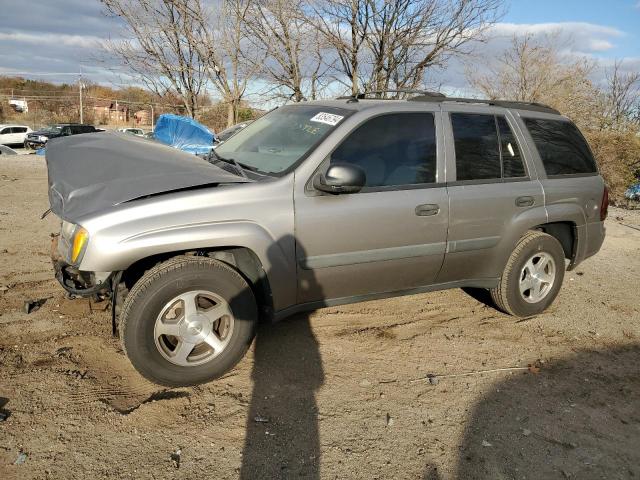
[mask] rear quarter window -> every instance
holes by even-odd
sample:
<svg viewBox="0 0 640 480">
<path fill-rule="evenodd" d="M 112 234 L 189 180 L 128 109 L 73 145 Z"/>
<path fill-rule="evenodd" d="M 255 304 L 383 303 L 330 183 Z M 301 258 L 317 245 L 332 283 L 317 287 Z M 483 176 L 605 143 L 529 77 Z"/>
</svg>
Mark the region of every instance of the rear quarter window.
<svg viewBox="0 0 640 480">
<path fill-rule="evenodd" d="M 567 121 L 524 118 L 524 122 L 530 133 L 544 166 L 548 176 L 554 176 L 597 173 L 596 163 L 585 139 L 578 129 L 573 123 Z"/>
</svg>

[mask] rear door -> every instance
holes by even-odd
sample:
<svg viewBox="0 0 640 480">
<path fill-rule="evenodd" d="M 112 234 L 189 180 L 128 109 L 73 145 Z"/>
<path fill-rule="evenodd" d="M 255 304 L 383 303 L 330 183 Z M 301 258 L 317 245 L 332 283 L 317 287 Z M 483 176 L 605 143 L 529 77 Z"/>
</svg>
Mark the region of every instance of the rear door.
<svg viewBox="0 0 640 480">
<path fill-rule="evenodd" d="M 543 190 L 525 147 L 525 143 L 514 117 L 507 110 L 496 108 L 458 107 L 451 105 L 443 105 L 448 121 L 443 120 L 446 126 L 447 152 L 447 181 L 450 204 L 450 224 L 445 261 L 437 282 L 447 282 L 472 279 L 482 280 L 499 277 L 508 257 L 520 236 L 533 223 L 546 223 Z"/>
<path fill-rule="evenodd" d="M 438 153 L 442 151 L 441 129 L 439 113 L 419 111 L 386 113 L 369 118 L 352 129 L 314 172 L 325 171 L 333 162 L 355 164 L 365 171 L 367 185 L 359 193 L 334 195 L 314 191 L 309 174 L 299 182 L 296 171 L 295 214 L 299 288 L 298 303 L 317 302 L 329 299 L 350 298 L 411 289 L 432 283 L 441 268 L 445 250 L 448 218 L 448 200 L 443 178 L 444 169 L 439 170 Z"/>
<path fill-rule="evenodd" d="M 24 142 L 24 140 L 26 136 L 27 128 L 25 127 L 13 127 L 12 130 L 13 138 L 13 142 L 17 143 L 16 144 Z"/>
</svg>

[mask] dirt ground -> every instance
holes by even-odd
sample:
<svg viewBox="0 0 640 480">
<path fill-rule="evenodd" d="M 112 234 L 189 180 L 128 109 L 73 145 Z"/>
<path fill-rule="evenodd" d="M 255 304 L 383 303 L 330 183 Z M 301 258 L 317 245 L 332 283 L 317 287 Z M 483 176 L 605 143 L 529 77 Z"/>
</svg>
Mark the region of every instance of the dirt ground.
<svg viewBox="0 0 640 480">
<path fill-rule="evenodd" d="M 546 314 L 522 321 L 499 313 L 460 290 L 447 291 L 326 309 L 261 328 L 249 355 L 223 379 L 200 387 L 167 390 L 149 383 L 134 371 L 111 333 L 109 313 L 99 305 L 67 301 L 52 275 L 48 254 L 50 233 L 58 230 L 54 216 L 39 220 L 47 205 L 45 160 L 31 156 L 0 158 L 0 479 L 39 479 L 136 478 L 145 479 L 192 478 L 525 479 L 623 479 L 640 477 L 640 213 L 611 209 L 603 251 L 566 275 L 561 295 Z M 26 315 L 22 306 L 27 299 L 47 299 L 37 311 Z M 460 375 L 464 373 L 512 367 L 524 369 Z M 427 374 L 446 375 L 430 382 L 424 379 Z"/>
</svg>

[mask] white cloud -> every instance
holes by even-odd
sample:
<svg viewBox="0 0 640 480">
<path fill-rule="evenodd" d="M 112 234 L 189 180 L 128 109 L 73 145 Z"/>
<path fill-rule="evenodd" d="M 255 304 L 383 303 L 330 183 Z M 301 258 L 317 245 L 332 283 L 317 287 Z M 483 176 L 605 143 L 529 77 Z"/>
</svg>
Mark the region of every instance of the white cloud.
<svg viewBox="0 0 640 480">
<path fill-rule="evenodd" d="M 41 47 L 51 45 L 70 47 L 91 48 L 97 48 L 95 47 L 105 40 L 99 37 L 87 35 L 74 35 L 62 34 L 46 33 L 0 32 L 0 41 L 7 42 L 13 42 L 31 45 L 36 45 Z"/>
</svg>

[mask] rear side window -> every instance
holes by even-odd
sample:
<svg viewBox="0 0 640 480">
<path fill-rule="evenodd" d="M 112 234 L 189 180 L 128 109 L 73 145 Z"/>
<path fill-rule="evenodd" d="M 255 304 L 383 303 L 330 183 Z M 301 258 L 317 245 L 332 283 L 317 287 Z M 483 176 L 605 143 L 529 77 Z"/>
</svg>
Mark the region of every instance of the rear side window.
<svg viewBox="0 0 640 480">
<path fill-rule="evenodd" d="M 355 165 L 363 169 L 366 174 L 366 187 L 388 187 L 432 183 L 436 182 L 436 142 L 434 116 L 432 113 L 396 113 L 376 117 L 364 123 L 350 134 L 331 155 L 330 163 L 347 163 Z"/>
<path fill-rule="evenodd" d="M 526 173 L 518 144 L 504 116 L 498 116 L 482 114 L 452 113 L 451 118 L 455 146 L 457 179 L 459 181 L 484 180 L 525 177 Z"/>
<path fill-rule="evenodd" d="M 500 143 L 500 148 L 503 167 L 503 178 L 516 178 L 526 176 L 523 161 L 516 139 L 507 122 L 503 116 L 496 116 L 499 133 Z"/>
<path fill-rule="evenodd" d="M 525 118 L 524 121 L 532 137 L 548 176 L 597 173 L 597 169 L 595 161 L 584 138 L 578 129 L 573 123 L 566 121 Z"/>
</svg>

